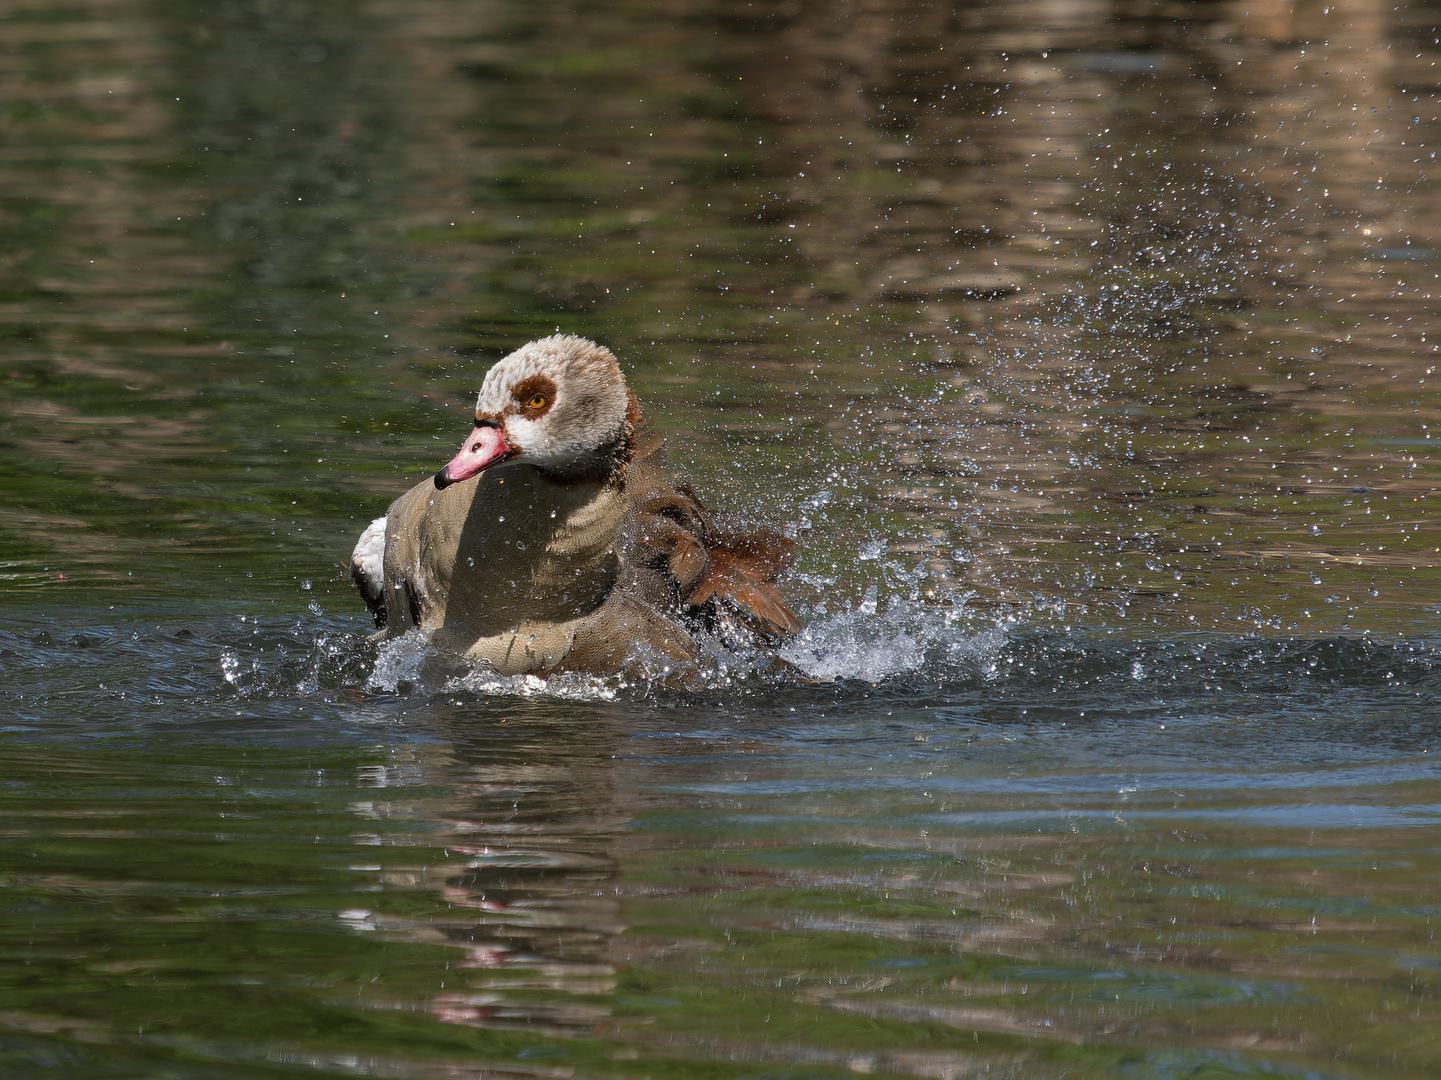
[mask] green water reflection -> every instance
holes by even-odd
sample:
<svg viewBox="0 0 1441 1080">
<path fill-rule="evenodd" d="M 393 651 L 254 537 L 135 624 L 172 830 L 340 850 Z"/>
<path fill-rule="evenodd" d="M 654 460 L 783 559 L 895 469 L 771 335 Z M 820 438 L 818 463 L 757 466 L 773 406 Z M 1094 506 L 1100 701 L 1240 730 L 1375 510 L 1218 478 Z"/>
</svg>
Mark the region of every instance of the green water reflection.
<svg viewBox="0 0 1441 1080">
<path fill-rule="evenodd" d="M 1264 736 L 1255 769 L 1210 762 L 1164 768 L 1167 736 L 1138 728 L 1109 735 L 1134 753 L 1068 788 L 1050 767 L 1020 766 L 1003 743 L 1026 738 L 1081 756 L 1090 736 L 939 722 L 914 712 L 887 726 L 837 721 L 780 734 L 732 712 L 726 733 L 689 729 L 681 713 L 579 705 L 558 718 L 546 704 L 429 702 L 419 724 L 394 705 L 372 706 L 336 725 L 219 720 L 180 741 L 110 737 L 103 759 L 87 747 L 35 740 L 7 745 L 0 1051 L 13 1075 L 465 1075 L 550 1068 L 635 1076 L 892 1073 L 940 1077 L 999 1071 L 1009 1075 L 1400 1075 L 1436 1067 L 1429 1017 L 1439 966 L 1433 942 L 1437 778 L 1421 755 L 1393 755 L 1389 785 L 1367 780 L 1365 767 L 1276 766 L 1277 735 Z M 1338 818 L 1294 813 L 1294 797 L 1337 808 Z"/>
<path fill-rule="evenodd" d="M 846 12 L 786 6 L 624 11 L 539 5 L 234 5 L 16 9 L 5 24 L 10 94 L 5 114 L 6 561 L 11 582 L 165 588 L 173 559 L 232 594 L 246 571 L 272 589 L 336 564 L 357 524 L 433 463 L 485 366 L 504 349 L 559 326 L 612 343 L 689 469 L 734 510 L 774 510 L 810 533 L 802 569 L 821 605 L 892 593 L 1011 606 L 1034 618 L 1360 631 L 1429 622 L 1440 538 L 1432 527 L 1436 225 L 1429 9 L 1234 14 L 1150 22 L 1080 4 L 1036 22 L 1010 6 Z"/>
</svg>

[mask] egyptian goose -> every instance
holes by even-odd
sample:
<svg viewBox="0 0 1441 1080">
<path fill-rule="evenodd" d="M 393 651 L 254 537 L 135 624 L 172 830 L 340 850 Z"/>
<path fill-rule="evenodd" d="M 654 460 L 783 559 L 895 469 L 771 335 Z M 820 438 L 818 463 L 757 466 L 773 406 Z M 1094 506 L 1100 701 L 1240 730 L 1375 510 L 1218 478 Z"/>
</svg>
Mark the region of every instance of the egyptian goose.
<svg viewBox="0 0 1441 1080">
<path fill-rule="evenodd" d="M 697 636 L 710 633 L 730 646 L 779 643 L 801 628 L 774 582 L 792 560 L 793 542 L 772 529 L 733 530 L 718 525 L 689 488 L 669 472 L 660 440 L 642 422 L 638 405 L 610 351 L 581 337 L 563 335 L 531 342 L 498 362 L 487 374 L 477 400 L 474 427 L 451 462 L 399 498 L 364 531 L 352 555 L 351 574 L 387 639 L 419 626 L 430 631 L 430 645 L 502 674 L 623 671 L 647 653 L 672 661 L 694 661 L 702 651 Z"/>
</svg>

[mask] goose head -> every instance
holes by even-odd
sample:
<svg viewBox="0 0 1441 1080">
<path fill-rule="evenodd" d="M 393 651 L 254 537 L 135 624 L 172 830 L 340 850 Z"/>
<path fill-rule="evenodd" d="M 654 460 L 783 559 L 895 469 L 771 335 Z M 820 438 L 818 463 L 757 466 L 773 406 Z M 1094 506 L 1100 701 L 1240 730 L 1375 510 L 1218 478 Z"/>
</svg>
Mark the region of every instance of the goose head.
<svg viewBox="0 0 1441 1080">
<path fill-rule="evenodd" d="M 527 344 L 495 364 L 486 375 L 476 403 L 474 426 L 454 458 L 434 475 L 435 486 L 441 489 L 502 465 L 528 464 L 559 475 L 608 475 L 615 467 L 618 453 L 635 420 L 633 402 L 615 358 L 609 350 L 577 335 L 556 335 Z"/>
</svg>

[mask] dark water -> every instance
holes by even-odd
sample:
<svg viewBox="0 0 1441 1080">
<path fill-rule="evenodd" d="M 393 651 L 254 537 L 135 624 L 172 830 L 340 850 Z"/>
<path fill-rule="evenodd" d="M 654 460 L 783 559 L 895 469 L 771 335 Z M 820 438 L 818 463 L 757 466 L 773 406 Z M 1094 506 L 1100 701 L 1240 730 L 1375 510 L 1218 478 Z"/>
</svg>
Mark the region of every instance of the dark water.
<svg viewBox="0 0 1441 1080">
<path fill-rule="evenodd" d="M 1383 1077 L 1441 1072 L 1441 769 L 1441 532 L 1435 529 L 1441 286 L 1441 10 L 1433 5 L 1005 2 L 963 6 L 735 1 L 614 4 L 95 1 L 0 8 L 0 1072 L 4 1077 L 841 1077 Z M 714 507 L 787 526 L 804 551 L 787 585 L 808 626 L 785 655 L 818 681 L 785 683 L 729 660 L 689 687 L 562 679 L 414 684 L 414 655 L 375 647 L 341 567 L 361 526 L 450 453 L 486 367 L 513 346 L 559 327 L 611 345 L 677 460 Z"/>
</svg>

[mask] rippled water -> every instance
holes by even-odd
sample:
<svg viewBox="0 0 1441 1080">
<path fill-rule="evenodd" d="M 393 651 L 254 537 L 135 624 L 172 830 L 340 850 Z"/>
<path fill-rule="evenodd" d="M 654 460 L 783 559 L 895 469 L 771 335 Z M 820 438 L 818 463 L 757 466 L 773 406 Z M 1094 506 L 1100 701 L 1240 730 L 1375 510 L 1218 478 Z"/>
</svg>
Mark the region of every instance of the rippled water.
<svg viewBox="0 0 1441 1080">
<path fill-rule="evenodd" d="M 847 1076 L 1381 1077 L 1441 1070 L 1436 836 L 1441 825 L 1441 535 L 1435 528 L 1441 198 L 1435 180 L 1441 35 L 1434 5 L 826 4 L 766 0 L 626 5 L 98 1 L 0 9 L 0 1074 L 19 1077 Z M 805 678 L 781 678 L 723 654 L 687 683 L 423 677 L 408 645 L 378 648 L 340 567 L 360 527 L 449 454 L 484 369 L 508 348 L 560 327 L 610 344 L 682 468 L 714 507 L 788 527 L 803 553 L 787 585 L 808 627 L 784 654 Z"/>
</svg>

